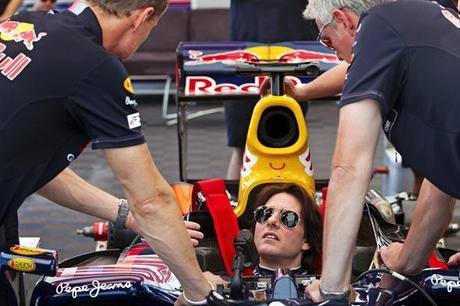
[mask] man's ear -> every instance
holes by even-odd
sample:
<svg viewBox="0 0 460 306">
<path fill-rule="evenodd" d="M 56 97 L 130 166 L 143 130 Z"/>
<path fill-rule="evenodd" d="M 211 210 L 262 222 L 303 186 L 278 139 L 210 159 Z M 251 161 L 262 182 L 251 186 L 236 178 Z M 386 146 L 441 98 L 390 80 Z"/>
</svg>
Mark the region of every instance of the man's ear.
<svg viewBox="0 0 460 306">
<path fill-rule="evenodd" d="M 135 30 L 136 30 L 145 22 L 153 16 L 154 12 L 154 8 L 152 7 L 147 7 L 145 8 L 140 8 L 135 11 L 137 12 L 134 12 L 135 18 L 134 25 L 133 25 Z"/>
<path fill-rule="evenodd" d="M 305 251 L 310 250 L 311 248 L 309 244 L 309 242 L 308 244 L 305 240 L 302 246 L 302 250 Z"/>
<path fill-rule="evenodd" d="M 343 24 L 347 32 L 351 33 L 349 34 L 354 34 L 356 29 L 357 23 L 356 25 L 355 19 L 356 19 L 349 9 L 345 8 L 343 9 L 334 9 L 332 14 L 334 19 L 335 19 L 337 24 Z"/>
</svg>

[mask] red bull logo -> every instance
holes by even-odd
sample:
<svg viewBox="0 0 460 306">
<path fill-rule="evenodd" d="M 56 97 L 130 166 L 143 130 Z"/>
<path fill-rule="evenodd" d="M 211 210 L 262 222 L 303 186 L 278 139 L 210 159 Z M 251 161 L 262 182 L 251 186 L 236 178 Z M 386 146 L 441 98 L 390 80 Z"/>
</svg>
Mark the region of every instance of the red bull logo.
<svg viewBox="0 0 460 306">
<path fill-rule="evenodd" d="M 46 36 L 47 33 L 42 32 L 37 35 L 33 24 L 9 20 L 0 23 L 0 41 L 8 42 L 13 41 L 19 43 L 23 43 L 26 48 L 30 51 L 34 49 L 34 43 L 40 41 L 42 37 Z M 16 57 L 9 57 L 4 52 L 7 47 L 5 44 L 0 42 L 0 72 L 10 80 L 14 80 L 26 67 L 32 60 L 32 59 L 23 53 L 19 53 Z"/>
<path fill-rule="evenodd" d="M 188 61 L 183 64 L 188 65 L 197 65 L 217 63 L 222 63 L 226 65 L 234 65 L 239 62 L 257 62 L 261 59 L 257 54 L 243 50 L 238 50 L 218 53 L 210 54 L 205 54 L 201 51 L 193 50 L 189 50 L 189 57 L 191 61 Z"/>
<path fill-rule="evenodd" d="M 313 62 L 311 61 L 330 63 L 337 63 L 340 61 L 334 53 L 298 49 L 294 49 L 282 46 L 260 46 L 248 48 L 248 49 L 206 54 L 202 51 L 196 50 L 188 50 L 188 56 L 190 60 L 185 62 L 184 65 L 198 65 L 220 63 L 227 65 L 235 65 L 240 62 L 276 61 L 286 63 Z"/>
<path fill-rule="evenodd" d="M 314 61 L 332 63 L 338 63 L 339 61 L 336 55 L 332 53 L 320 52 L 305 50 L 294 50 L 282 54 L 278 57 L 278 61 L 288 63 L 292 63 L 309 62 Z"/>
<path fill-rule="evenodd" d="M 34 47 L 34 43 L 39 41 L 48 33 L 42 32 L 37 35 L 34 28 L 33 24 L 15 21 L 9 20 L 0 23 L 0 40 L 7 41 L 14 41 L 18 43 L 23 43 L 30 52 Z"/>
</svg>

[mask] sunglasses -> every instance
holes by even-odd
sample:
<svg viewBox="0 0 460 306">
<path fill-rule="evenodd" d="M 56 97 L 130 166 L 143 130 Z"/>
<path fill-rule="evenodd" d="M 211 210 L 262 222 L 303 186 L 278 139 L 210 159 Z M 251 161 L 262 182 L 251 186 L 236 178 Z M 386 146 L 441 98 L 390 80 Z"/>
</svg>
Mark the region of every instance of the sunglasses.
<svg viewBox="0 0 460 306">
<path fill-rule="evenodd" d="M 254 210 L 254 220 L 259 223 L 262 224 L 266 223 L 274 213 L 278 213 L 279 219 L 284 226 L 289 229 L 293 229 L 301 220 L 297 212 L 289 210 L 283 209 L 276 209 L 264 206 L 260 206 Z"/>
<path fill-rule="evenodd" d="M 322 34 L 325 28 L 334 22 L 334 18 L 332 18 L 332 20 L 322 26 L 319 32 L 317 39 L 322 45 L 331 50 L 334 51 L 336 50 L 333 45 L 331 40 L 330 37 L 326 36 Z"/>
<path fill-rule="evenodd" d="M 41 2 L 46 2 L 51 1 L 49 2 L 54 3 L 58 0 L 41 0 Z"/>
</svg>

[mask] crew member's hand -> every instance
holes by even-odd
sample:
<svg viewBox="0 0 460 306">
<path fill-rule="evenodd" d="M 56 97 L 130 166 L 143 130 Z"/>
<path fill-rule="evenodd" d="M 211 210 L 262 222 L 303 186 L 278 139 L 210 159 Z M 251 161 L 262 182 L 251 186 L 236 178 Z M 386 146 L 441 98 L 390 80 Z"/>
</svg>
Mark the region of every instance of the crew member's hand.
<svg viewBox="0 0 460 306">
<path fill-rule="evenodd" d="M 209 281 L 213 288 L 216 288 L 218 284 L 219 285 L 223 285 L 225 289 L 226 288 L 228 287 L 229 283 L 228 281 L 224 280 L 221 276 L 217 275 L 214 274 L 208 271 L 206 271 L 202 273 L 208 281 Z"/>
<path fill-rule="evenodd" d="M 299 91 L 299 86 L 303 85 L 295 86 L 292 80 L 288 77 L 287 76 L 284 80 L 284 86 L 285 94 L 291 97 L 297 101 L 302 101 L 304 100 Z M 268 78 L 265 78 L 260 88 L 259 92 L 262 97 L 267 95 L 270 91 L 271 87 L 271 78 L 266 77 Z"/>
<path fill-rule="evenodd" d="M 448 265 L 453 266 L 451 265 L 456 265 L 460 263 L 460 252 L 459 252 L 455 254 L 450 257 L 448 261 Z"/>
<path fill-rule="evenodd" d="M 194 247 L 199 245 L 199 240 L 200 240 L 204 238 L 204 234 L 200 231 L 200 224 L 194 222 L 188 221 L 184 221 L 186 227 L 191 240 Z"/>
<path fill-rule="evenodd" d="M 402 273 L 405 271 L 401 271 L 402 266 L 401 268 L 399 265 L 399 260 L 403 245 L 402 243 L 394 242 L 396 243 L 392 243 L 388 246 L 384 246 L 380 248 L 380 255 L 383 262 L 388 269 L 398 272 Z"/>
<path fill-rule="evenodd" d="M 321 294 L 319 289 L 320 287 L 320 282 L 321 281 L 317 280 L 315 281 L 314 281 L 309 285 L 305 288 L 305 292 L 307 295 L 313 302 L 318 303 L 324 301 L 324 299 Z"/>
<path fill-rule="evenodd" d="M 174 306 L 186 306 L 189 304 L 183 299 L 183 295 L 181 294 L 176 301 L 175 300 Z"/>
<path fill-rule="evenodd" d="M 131 230 L 135 232 L 137 234 L 142 236 L 142 232 L 136 222 L 136 221 L 133 216 L 130 210 L 129 212 L 126 221 L 126 227 Z"/>
<path fill-rule="evenodd" d="M 200 303 L 200 305 L 204 304 L 207 297 L 211 291 L 212 288 L 208 288 L 204 296 L 198 297 L 199 298 L 195 297 L 192 300 L 190 295 L 189 297 L 190 292 L 186 294 L 188 299 L 197 303 Z M 191 306 L 192 304 L 186 301 L 186 300 L 184 297 L 184 292 L 183 292 L 174 303 L 174 306 Z"/>
<path fill-rule="evenodd" d="M 184 221 L 185 225 L 186 228 L 191 240 L 193 246 L 198 246 L 200 240 L 204 238 L 204 234 L 200 231 L 200 225 L 197 223 L 189 221 Z M 138 226 L 134 218 L 131 213 L 130 211 L 129 213 L 126 222 L 126 226 L 137 234 L 142 236 L 142 232 Z"/>
</svg>

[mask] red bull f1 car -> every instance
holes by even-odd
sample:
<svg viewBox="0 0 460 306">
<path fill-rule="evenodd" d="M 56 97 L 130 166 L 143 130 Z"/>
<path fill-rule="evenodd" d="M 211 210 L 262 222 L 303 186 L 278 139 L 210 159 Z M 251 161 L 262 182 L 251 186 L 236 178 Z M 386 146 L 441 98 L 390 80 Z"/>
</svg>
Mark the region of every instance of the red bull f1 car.
<svg viewBox="0 0 460 306">
<path fill-rule="evenodd" d="M 196 182 L 193 187 L 175 188 L 177 197 L 184 213 L 189 213 L 191 220 L 200 223 L 206 237 L 196 249 L 197 258 L 203 270 L 231 277 L 230 288 L 218 287 L 208 298 L 208 305 L 316 305 L 304 293 L 304 287 L 320 276 L 316 275 L 293 275 L 281 270 L 272 276 L 245 276 L 241 271 L 254 265 L 257 257 L 252 246 L 252 237 L 244 230 L 253 209 L 250 204 L 255 193 L 265 184 L 280 182 L 296 183 L 312 195 L 316 195 L 314 175 L 308 144 L 308 134 L 304 117 L 297 102 L 283 94 L 283 76 L 288 75 L 300 75 L 314 77 L 320 69 L 316 63 L 306 62 L 278 63 L 246 63 L 233 65 L 233 71 L 245 77 L 257 75 L 272 76 L 272 94 L 260 100 L 255 109 L 248 134 L 245 163 L 242 170 L 237 204 L 232 206 L 227 195 L 224 181 L 218 179 Z M 181 286 L 167 265 L 141 239 L 125 232 L 119 232 L 109 225 L 105 228 L 106 236 L 95 230 L 98 240 L 108 240 L 108 249 L 78 256 L 57 264 L 57 253 L 51 250 L 33 249 L 15 246 L 1 252 L 1 268 L 44 275 L 35 286 L 30 302 L 31 306 L 65 306 L 172 305 L 181 293 Z M 389 222 L 391 215 L 375 205 L 376 192 L 368 192 L 357 245 L 363 247 L 370 256 L 363 260 L 360 252 L 354 257 L 354 300 L 344 302 L 326 301 L 322 305 L 460 305 L 460 288 L 459 267 L 447 267 L 446 260 L 454 251 L 439 248 L 434 252 L 426 269 L 416 276 L 408 278 L 384 269 L 379 262 L 378 251 L 380 247 L 395 241 L 403 241 L 407 228 Z M 240 58 L 252 60 L 258 54 L 252 49 L 225 55 L 202 56 L 205 55 L 186 51 L 208 69 L 215 69 L 218 61 L 231 60 L 237 63 Z M 279 59 L 288 56 L 292 58 L 302 57 L 301 52 L 291 50 L 287 53 L 279 52 Z M 190 64 L 189 76 L 202 75 L 198 64 Z M 274 131 L 270 123 L 274 116 L 283 124 Z M 179 69 L 186 69 L 183 58 Z"/>
</svg>

